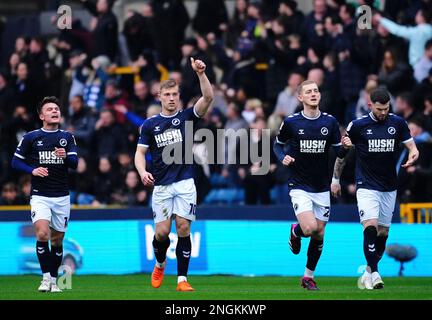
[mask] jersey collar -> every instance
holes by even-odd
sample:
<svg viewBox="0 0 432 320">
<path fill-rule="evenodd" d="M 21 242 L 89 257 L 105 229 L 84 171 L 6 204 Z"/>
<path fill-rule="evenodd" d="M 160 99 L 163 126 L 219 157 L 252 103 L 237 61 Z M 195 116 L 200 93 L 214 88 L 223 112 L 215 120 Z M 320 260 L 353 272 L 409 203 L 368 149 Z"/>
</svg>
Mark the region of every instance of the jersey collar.
<svg viewBox="0 0 432 320">
<path fill-rule="evenodd" d="M 51 133 L 59 131 L 59 129 L 53 130 L 47 130 L 43 128 L 40 129 L 44 132 Z"/>
<path fill-rule="evenodd" d="M 378 122 L 378 121 L 375 116 L 374 116 L 372 112 L 370 112 L 369 115 L 373 121 Z"/>
<path fill-rule="evenodd" d="M 161 111 L 160 116 L 164 117 L 165 118 L 171 118 L 176 116 L 179 112 L 178 110 L 175 114 L 169 116 L 167 115 L 162 114 L 162 113 Z"/>
<path fill-rule="evenodd" d="M 320 110 L 317 116 L 313 118 L 309 117 L 304 114 L 304 111 L 301 111 L 302 116 L 307 119 L 310 120 L 314 120 L 318 119 L 321 115 L 321 111 Z"/>
</svg>

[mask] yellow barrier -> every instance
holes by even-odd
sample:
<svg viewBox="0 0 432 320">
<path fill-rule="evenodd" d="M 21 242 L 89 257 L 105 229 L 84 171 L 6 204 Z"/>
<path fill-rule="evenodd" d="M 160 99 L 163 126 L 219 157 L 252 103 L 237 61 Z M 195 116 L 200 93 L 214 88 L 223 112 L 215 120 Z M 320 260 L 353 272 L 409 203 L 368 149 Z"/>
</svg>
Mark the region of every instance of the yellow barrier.
<svg viewBox="0 0 432 320">
<path fill-rule="evenodd" d="M 140 72 L 140 68 L 136 67 L 124 66 L 126 67 L 115 67 L 108 70 L 108 73 L 117 75 L 126 74 L 134 75 L 134 83 L 141 81 Z M 160 73 L 160 81 L 168 80 L 169 76 L 169 72 L 163 65 L 159 64 L 156 65 L 156 66 Z"/>
<path fill-rule="evenodd" d="M 400 212 L 401 222 L 406 223 L 432 223 L 432 203 L 409 203 L 405 204 L 400 204 Z"/>
</svg>

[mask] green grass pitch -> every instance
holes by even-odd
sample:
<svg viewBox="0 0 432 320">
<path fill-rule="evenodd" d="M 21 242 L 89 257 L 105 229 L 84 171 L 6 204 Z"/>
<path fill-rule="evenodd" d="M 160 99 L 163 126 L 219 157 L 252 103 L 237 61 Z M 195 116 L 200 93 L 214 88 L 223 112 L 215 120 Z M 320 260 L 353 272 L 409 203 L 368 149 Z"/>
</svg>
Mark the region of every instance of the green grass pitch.
<svg viewBox="0 0 432 320">
<path fill-rule="evenodd" d="M 299 286 L 299 277 L 247 277 L 225 276 L 189 276 L 188 280 L 196 290 L 195 292 L 176 292 L 176 276 L 166 276 L 161 287 L 157 289 L 150 287 L 150 274 L 138 274 L 136 275 L 112 276 L 101 275 L 97 276 L 74 276 L 72 280 L 72 290 L 67 290 L 58 294 L 37 292 L 41 277 L 32 275 L 18 276 L 0 276 L 0 300 L 10 299 L 53 300 L 79 300 L 83 299 L 102 300 L 108 299 L 113 300 L 221 300 L 316 300 L 400 300 L 432 300 L 432 278 L 395 278 L 383 278 L 386 287 L 381 290 L 360 290 L 357 286 L 357 278 L 351 277 L 316 277 L 320 292 L 309 292 Z"/>
</svg>

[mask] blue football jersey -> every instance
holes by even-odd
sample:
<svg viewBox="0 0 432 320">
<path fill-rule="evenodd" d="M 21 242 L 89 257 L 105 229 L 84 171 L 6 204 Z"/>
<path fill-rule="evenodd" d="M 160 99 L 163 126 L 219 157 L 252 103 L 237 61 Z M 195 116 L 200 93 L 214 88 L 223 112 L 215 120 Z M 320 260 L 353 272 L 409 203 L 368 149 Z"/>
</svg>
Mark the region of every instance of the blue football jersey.
<svg viewBox="0 0 432 320">
<path fill-rule="evenodd" d="M 363 188 L 380 191 L 393 191 L 397 189 L 397 177 L 396 166 L 400 150 L 400 142 L 407 142 L 412 139 L 407 123 L 404 119 L 393 114 L 389 114 L 388 118 L 382 122 L 377 121 L 373 114 L 369 114 L 351 122 L 347 128 L 347 133 L 355 146 L 356 160 L 356 180 L 357 188 Z"/>
<path fill-rule="evenodd" d="M 186 152 L 189 152 L 189 158 L 193 149 L 185 150 L 186 139 L 191 139 L 190 146 L 193 144 L 193 132 L 190 132 L 190 137 L 186 137 L 186 122 L 191 120 L 191 124 L 195 124 L 201 118 L 195 113 L 194 106 L 178 112 L 170 116 L 166 116 L 162 114 L 156 115 L 146 120 L 142 125 L 140 135 L 138 142 L 138 146 L 144 146 L 149 148 L 152 161 L 151 172 L 155 180 L 155 185 L 167 185 L 179 181 L 195 177 L 194 176 L 193 164 L 190 163 L 186 164 Z M 181 163 L 176 163 L 166 164 L 163 160 L 163 152 L 165 147 L 174 144 L 178 144 L 182 148 Z"/>
<path fill-rule="evenodd" d="M 329 150 L 330 146 L 340 146 L 341 137 L 337 120 L 332 116 L 326 113 L 320 113 L 318 117 L 314 118 L 306 117 L 303 112 L 287 116 L 281 126 L 276 142 L 282 144 L 288 143 L 289 147 L 289 155 L 296 160 L 288 167 L 291 172 L 291 176 L 288 182 L 290 189 L 301 189 L 308 192 L 322 192 L 329 191 L 330 183 L 329 156 Z"/>
<path fill-rule="evenodd" d="M 47 131 L 42 128 L 30 132 L 24 135 L 18 145 L 14 155 L 21 159 L 33 168 L 44 167 L 48 169 L 48 177 L 38 177 L 32 175 L 31 180 L 32 187 L 31 194 L 49 197 L 59 197 L 69 195 L 69 188 L 68 167 L 63 159 L 58 157 L 54 154 L 55 148 L 64 148 L 68 156 L 73 155 L 77 156 L 77 146 L 74 138 L 71 133 L 58 129 L 54 131 Z"/>
</svg>

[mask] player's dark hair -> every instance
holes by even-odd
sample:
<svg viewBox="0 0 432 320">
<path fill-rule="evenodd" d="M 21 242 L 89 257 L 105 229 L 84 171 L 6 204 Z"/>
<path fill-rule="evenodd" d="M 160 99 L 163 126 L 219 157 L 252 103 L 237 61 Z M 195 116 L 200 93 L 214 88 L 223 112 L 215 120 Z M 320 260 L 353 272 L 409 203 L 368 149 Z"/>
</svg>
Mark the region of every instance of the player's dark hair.
<svg viewBox="0 0 432 320">
<path fill-rule="evenodd" d="M 60 102 L 58 98 L 54 96 L 47 96 L 42 99 L 42 101 L 38 104 L 37 109 L 37 113 L 40 114 L 44 105 L 48 103 L 53 103 L 60 107 Z"/>
<path fill-rule="evenodd" d="M 425 44 L 425 50 L 429 50 L 432 46 L 432 39 L 429 39 Z"/>
<path fill-rule="evenodd" d="M 370 98 L 372 103 L 376 103 L 385 104 L 389 102 L 390 100 L 390 96 L 387 90 L 381 87 L 382 88 L 378 88 L 375 90 L 370 94 Z"/>
</svg>

